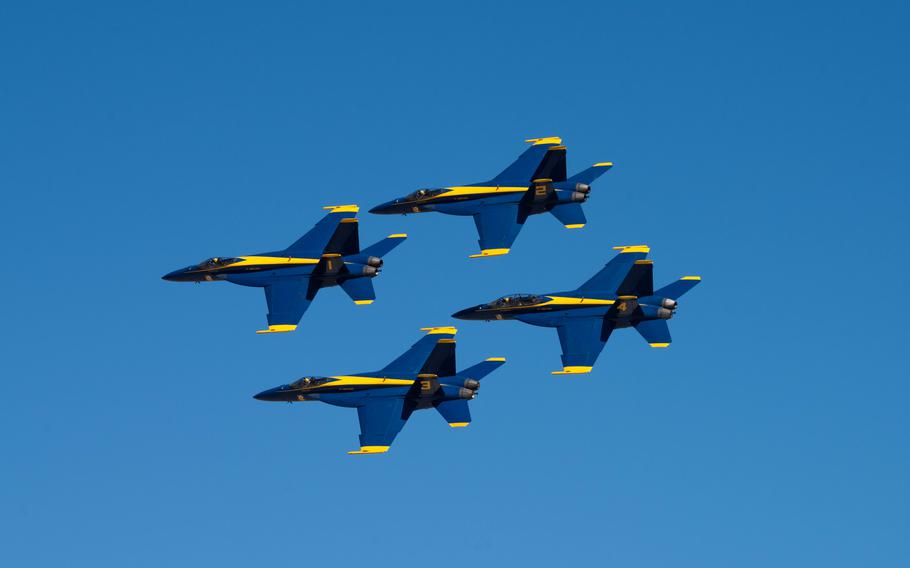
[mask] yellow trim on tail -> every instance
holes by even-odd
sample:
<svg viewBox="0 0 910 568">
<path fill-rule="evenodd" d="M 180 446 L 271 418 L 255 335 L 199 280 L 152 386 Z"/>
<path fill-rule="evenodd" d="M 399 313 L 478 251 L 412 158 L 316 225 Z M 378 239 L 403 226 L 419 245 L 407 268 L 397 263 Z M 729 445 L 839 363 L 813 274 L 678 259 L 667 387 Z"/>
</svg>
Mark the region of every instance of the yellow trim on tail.
<svg viewBox="0 0 910 568">
<path fill-rule="evenodd" d="M 592 167 L 611 167 L 614 165 L 613 162 L 602 162 L 598 163 L 594 163 Z"/>
<path fill-rule="evenodd" d="M 485 361 L 496 362 L 504 362 L 507 360 L 503 357 L 490 357 L 485 360 Z"/>
<path fill-rule="evenodd" d="M 649 345 L 653 348 L 664 348 L 669 347 L 670 343 L 649 343 Z"/>
<path fill-rule="evenodd" d="M 554 371 L 550 373 L 554 375 L 575 374 L 581 374 L 590 373 L 593 367 L 589 366 L 564 366 L 563 371 Z"/>
<path fill-rule="evenodd" d="M 565 225 L 565 228 L 570 229 L 575 229 L 582 228 L 586 225 L 583 223 L 579 224 L 569 224 Z"/>
<path fill-rule="evenodd" d="M 361 454 L 369 454 L 384 453 L 389 450 L 389 446 L 361 446 L 360 450 L 346 452 L 350 455 Z"/>
<path fill-rule="evenodd" d="M 356 300 L 353 302 L 357 305 L 367 305 L 371 304 L 375 301 L 373 300 Z"/>
<path fill-rule="evenodd" d="M 557 137 L 544 137 L 540 138 L 536 138 L 530 139 L 525 140 L 526 143 L 530 143 L 534 145 L 545 144 L 561 144 L 562 142 L 561 138 Z"/>
<path fill-rule="evenodd" d="M 646 245 L 632 245 L 630 246 L 614 246 L 612 250 L 618 250 L 622 253 L 632 253 L 636 252 L 645 253 L 650 253 L 650 248 Z"/>
<path fill-rule="evenodd" d="M 359 213 L 359 207 L 355 204 L 350 204 L 348 205 L 342 205 L 324 206 L 322 209 L 331 211 L 329 213 L 339 213 L 348 212 Z"/>
<path fill-rule="evenodd" d="M 288 332 L 296 330 L 297 325 L 282 324 L 276 325 L 269 325 L 268 329 L 264 330 L 257 330 L 256 333 L 259 334 L 273 333 Z"/>
<path fill-rule="evenodd" d="M 432 327 L 420 328 L 421 331 L 426 331 L 430 334 L 453 334 L 453 335 L 457 333 L 457 328 L 450 326 L 443 326 L 441 327 Z"/>
<path fill-rule="evenodd" d="M 461 427 L 465 427 L 469 425 L 471 423 L 467 422 L 452 422 L 454 423 L 449 423 L 450 427 L 456 428 Z"/>
<path fill-rule="evenodd" d="M 407 238 L 408 235 L 403 233 L 396 233 L 398 234 L 394 234 L 388 235 L 387 239 L 388 238 Z"/>
<path fill-rule="evenodd" d="M 510 249 L 508 248 L 498 248 L 496 249 L 484 249 L 478 254 L 470 255 L 469 258 L 479 258 L 484 257 L 504 255 L 509 253 Z"/>
<path fill-rule="evenodd" d="M 683 280 L 699 281 L 701 280 L 701 276 L 685 276 L 680 279 Z"/>
</svg>

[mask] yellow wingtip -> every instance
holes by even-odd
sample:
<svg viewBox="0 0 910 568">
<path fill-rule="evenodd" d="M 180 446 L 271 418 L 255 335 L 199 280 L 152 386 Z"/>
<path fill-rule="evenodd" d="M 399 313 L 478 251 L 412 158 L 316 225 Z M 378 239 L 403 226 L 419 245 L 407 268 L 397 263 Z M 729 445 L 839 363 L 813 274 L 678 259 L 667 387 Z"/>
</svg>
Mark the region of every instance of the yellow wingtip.
<svg viewBox="0 0 910 568">
<path fill-rule="evenodd" d="M 562 371 L 554 371 L 550 373 L 554 375 L 577 374 L 583 374 L 590 373 L 593 367 L 589 366 L 564 366 Z"/>
<path fill-rule="evenodd" d="M 350 455 L 365 454 L 373 454 L 384 453 L 389 450 L 389 446 L 361 446 L 360 450 L 346 452 Z"/>
<path fill-rule="evenodd" d="M 340 205 L 324 206 L 323 209 L 328 210 L 332 213 L 336 213 L 351 212 L 355 213 L 359 212 L 359 207 L 355 204 L 350 204 L 346 205 Z"/>
<path fill-rule="evenodd" d="M 268 329 L 255 331 L 257 334 L 276 333 L 288 332 L 296 330 L 297 325 L 286 325 L 283 324 L 279 325 L 269 325 Z"/>
<path fill-rule="evenodd" d="M 507 358 L 503 357 L 491 357 L 486 359 L 486 361 L 495 362 L 505 362 Z"/>
<path fill-rule="evenodd" d="M 622 245 L 618 246 L 614 246 L 612 250 L 617 250 L 621 253 L 650 253 L 650 248 L 646 245 Z"/>
<path fill-rule="evenodd" d="M 579 229 L 584 227 L 586 225 L 583 223 L 581 224 L 569 224 L 563 226 L 568 229 Z"/>
<path fill-rule="evenodd" d="M 442 326 L 438 327 L 430 327 L 420 328 L 421 331 L 426 331 L 428 335 L 433 334 L 453 334 L 453 335 L 457 333 L 457 328 L 450 326 Z"/>
<path fill-rule="evenodd" d="M 397 234 L 392 234 L 387 236 L 387 238 L 407 238 L 408 235 L 404 233 L 395 233 Z"/>
<path fill-rule="evenodd" d="M 479 258 L 484 257 L 504 255 L 509 253 L 510 249 L 508 248 L 498 248 L 496 249 L 484 249 L 478 254 L 470 255 L 469 258 Z"/>
<path fill-rule="evenodd" d="M 701 276 L 685 276 L 680 279 L 682 280 L 699 281 L 702 279 Z"/>
<path fill-rule="evenodd" d="M 471 423 L 467 422 L 451 422 L 453 423 L 449 423 L 450 427 L 457 428 L 462 427 L 466 427 Z"/>
<path fill-rule="evenodd" d="M 611 167 L 614 165 L 613 162 L 602 162 L 598 163 L 594 163 L 592 167 Z"/>
<path fill-rule="evenodd" d="M 540 138 L 534 138 L 525 140 L 525 142 L 533 145 L 546 144 L 561 144 L 562 142 L 561 138 L 557 137 L 544 137 Z"/>
<path fill-rule="evenodd" d="M 371 304 L 375 301 L 373 300 L 356 300 L 353 302 L 357 305 L 367 305 Z"/>
<path fill-rule="evenodd" d="M 670 343 L 649 343 L 649 345 L 653 348 L 665 348 L 670 346 Z"/>
</svg>

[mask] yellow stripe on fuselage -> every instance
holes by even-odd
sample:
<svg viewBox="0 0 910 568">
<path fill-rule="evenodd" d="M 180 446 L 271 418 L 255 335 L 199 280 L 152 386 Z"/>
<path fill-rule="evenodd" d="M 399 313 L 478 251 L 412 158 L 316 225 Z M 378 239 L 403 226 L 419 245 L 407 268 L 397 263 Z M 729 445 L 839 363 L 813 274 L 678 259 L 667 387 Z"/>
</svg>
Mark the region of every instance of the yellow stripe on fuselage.
<svg viewBox="0 0 910 568">
<path fill-rule="evenodd" d="M 485 186 L 456 186 L 444 188 L 444 192 L 429 199 L 431 201 L 451 197 L 479 195 L 492 195 L 523 192 L 528 190 L 528 186 L 521 187 Z"/>
<path fill-rule="evenodd" d="M 313 391 L 322 388 L 331 388 L 343 386 L 409 386 L 413 384 L 414 380 L 353 376 L 330 376 L 331 381 L 313 387 Z"/>
<path fill-rule="evenodd" d="M 547 296 L 550 300 L 536 305 L 534 307 L 554 305 L 577 305 L 581 306 L 594 305 L 611 305 L 615 303 L 615 300 L 609 299 L 585 298 L 551 296 Z"/>
<path fill-rule="evenodd" d="M 319 263 L 319 259 L 308 258 L 286 257 L 253 256 L 239 257 L 240 261 L 218 268 L 229 268 L 241 266 L 264 266 L 297 265 L 310 265 Z"/>
</svg>

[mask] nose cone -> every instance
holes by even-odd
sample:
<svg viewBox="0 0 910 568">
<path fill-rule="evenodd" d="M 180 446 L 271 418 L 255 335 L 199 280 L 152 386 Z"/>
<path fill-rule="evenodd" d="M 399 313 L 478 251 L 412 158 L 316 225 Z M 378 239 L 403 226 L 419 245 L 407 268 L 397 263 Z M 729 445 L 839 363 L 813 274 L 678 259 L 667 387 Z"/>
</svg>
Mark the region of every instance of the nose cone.
<svg viewBox="0 0 910 568">
<path fill-rule="evenodd" d="M 275 387 L 277 388 L 268 389 L 257 394 L 253 396 L 254 399 L 262 401 L 282 401 L 286 399 L 282 395 L 283 387 Z"/>
<path fill-rule="evenodd" d="M 193 281 L 197 279 L 188 273 L 189 269 L 183 268 L 168 273 L 161 277 L 163 280 L 175 282 L 182 282 Z"/>
<path fill-rule="evenodd" d="M 465 320 L 483 320 L 487 318 L 483 312 L 483 305 L 479 305 L 470 308 L 464 309 L 452 314 L 453 318 Z"/>
<path fill-rule="evenodd" d="M 374 207 L 369 210 L 370 213 L 379 214 L 401 214 L 409 212 L 408 206 L 404 203 L 402 199 L 395 199 L 381 204 Z"/>
</svg>

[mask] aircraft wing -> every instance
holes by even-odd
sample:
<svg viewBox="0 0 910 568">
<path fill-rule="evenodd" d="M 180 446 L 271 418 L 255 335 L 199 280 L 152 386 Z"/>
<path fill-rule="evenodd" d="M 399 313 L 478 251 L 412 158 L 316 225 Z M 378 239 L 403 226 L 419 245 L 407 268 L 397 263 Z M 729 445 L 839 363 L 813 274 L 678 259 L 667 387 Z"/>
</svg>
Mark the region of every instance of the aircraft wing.
<svg viewBox="0 0 910 568">
<path fill-rule="evenodd" d="M 620 288 L 636 261 L 646 259 L 650 247 L 643 245 L 630 246 L 614 247 L 619 253 L 610 260 L 600 271 L 579 287 L 577 291 L 596 291 L 614 293 Z"/>
<path fill-rule="evenodd" d="M 381 453 L 388 451 L 389 447 L 406 422 L 411 412 L 405 408 L 405 402 L 403 398 L 393 397 L 372 400 L 361 406 L 357 407 L 361 431 L 360 438 L 360 450 L 347 452 L 351 454 L 358 454 Z"/>
<path fill-rule="evenodd" d="M 509 204 L 489 205 L 481 207 L 480 211 L 473 216 L 479 236 L 479 242 L 481 250 L 481 254 L 471 255 L 470 258 L 474 258 L 507 254 L 523 225 L 523 220 L 519 223 L 519 207 L 517 203 Z"/>
<path fill-rule="evenodd" d="M 318 222 L 305 234 L 287 248 L 286 251 L 293 256 L 319 258 L 326 250 L 330 243 L 336 242 L 338 247 L 350 246 L 348 231 L 344 231 L 337 239 L 333 239 L 340 224 L 348 220 L 354 220 L 349 222 L 356 223 L 356 215 L 359 209 L 356 205 L 344 205 L 342 206 L 331 206 L 323 208 L 331 211 Z M 356 224 L 351 224 L 355 237 L 356 235 Z"/>
<path fill-rule="evenodd" d="M 553 371 L 553 374 L 574 374 L 590 372 L 596 360 L 613 330 L 613 323 L 601 317 L 586 317 L 584 318 L 572 318 L 557 328 L 562 351 L 563 371 Z"/>
<path fill-rule="evenodd" d="M 295 330 L 300 320 L 315 296 L 317 289 L 311 289 L 309 277 L 281 279 L 264 288 L 269 311 L 267 316 L 269 325 L 267 330 L 258 330 L 257 333 L 263 333 L 286 332 Z"/>
</svg>

